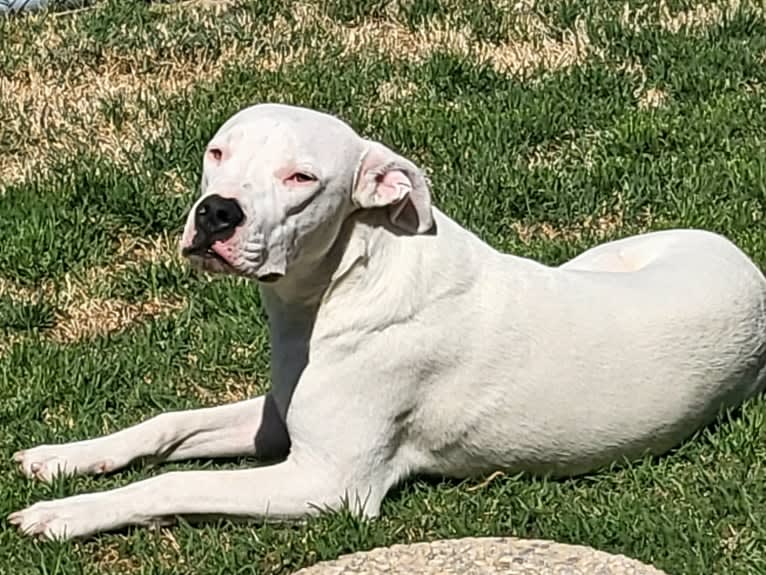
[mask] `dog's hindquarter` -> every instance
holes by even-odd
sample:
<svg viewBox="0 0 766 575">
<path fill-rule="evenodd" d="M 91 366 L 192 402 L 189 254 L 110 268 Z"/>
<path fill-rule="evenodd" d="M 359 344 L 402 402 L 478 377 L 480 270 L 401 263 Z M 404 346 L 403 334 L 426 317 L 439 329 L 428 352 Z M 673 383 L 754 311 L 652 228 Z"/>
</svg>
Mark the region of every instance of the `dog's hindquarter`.
<svg viewBox="0 0 766 575">
<path fill-rule="evenodd" d="M 588 471 L 619 459 L 664 452 L 713 419 L 722 408 L 736 406 L 763 386 L 766 345 L 764 306 L 766 283 L 762 275 L 738 249 L 719 236 L 702 232 L 662 232 L 665 246 L 631 273 L 548 268 L 524 259 L 503 256 L 504 266 L 490 264 L 482 300 L 473 302 L 472 326 L 457 330 L 458 321 L 466 327 L 467 317 L 452 323 L 437 345 L 455 348 L 460 359 L 434 383 L 428 401 L 419 406 L 416 436 L 430 457 L 423 471 L 461 476 L 501 469 L 570 475 Z M 649 234 L 630 239 L 636 244 L 657 241 Z"/>
</svg>

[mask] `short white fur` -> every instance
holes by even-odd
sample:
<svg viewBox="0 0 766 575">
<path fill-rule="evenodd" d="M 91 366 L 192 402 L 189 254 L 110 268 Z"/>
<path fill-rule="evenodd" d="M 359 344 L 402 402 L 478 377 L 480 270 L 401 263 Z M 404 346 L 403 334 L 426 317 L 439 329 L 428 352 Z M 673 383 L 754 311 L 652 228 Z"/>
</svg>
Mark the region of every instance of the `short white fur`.
<svg viewBox="0 0 766 575">
<path fill-rule="evenodd" d="M 246 221 L 225 246 L 232 265 L 196 259 L 195 263 L 208 269 L 258 278 L 280 273 L 280 280 L 260 285 L 272 342 L 272 390 L 268 395 L 220 407 L 162 414 L 112 435 L 74 443 L 33 447 L 14 456 L 27 476 L 48 480 L 60 473 L 99 473 L 118 469 L 145 455 L 168 461 L 225 456 L 284 456 L 279 463 L 245 470 L 172 472 L 112 490 L 37 503 L 9 517 L 23 532 L 46 538 L 76 537 L 133 524 L 148 524 L 174 517 L 216 514 L 288 520 L 347 504 L 356 512 L 375 517 L 388 490 L 404 478 L 423 473 L 461 477 L 501 470 L 564 475 L 584 473 L 625 458 L 665 452 L 714 419 L 722 409 L 737 406 L 763 388 L 766 353 L 766 280 L 749 258 L 726 238 L 700 230 L 672 230 L 649 233 L 599 245 L 557 268 L 498 252 L 431 205 L 429 182 L 419 167 L 381 144 L 362 139 L 348 125 L 331 116 L 301 108 L 267 104 L 246 108 L 225 123 L 210 143 L 222 152 L 218 161 L 205 155 L 201 198 L 215 193 L 239 200 Z M 289 187 L 285 175 L 293 168 L 311 170 L 316 182 Z M 181 244 L 188 245 L 195 232 L 191 214 Z"/>
</svg>

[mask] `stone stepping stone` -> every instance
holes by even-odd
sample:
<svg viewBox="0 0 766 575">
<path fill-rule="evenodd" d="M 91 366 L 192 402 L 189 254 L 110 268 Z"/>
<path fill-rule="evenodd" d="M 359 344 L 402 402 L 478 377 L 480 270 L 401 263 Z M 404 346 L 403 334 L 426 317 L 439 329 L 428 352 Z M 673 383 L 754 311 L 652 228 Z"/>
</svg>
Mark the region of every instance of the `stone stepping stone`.
<svg viewBox="0 0 766 575">
<path fill-rule="evenodd" d="M 583 546 L 561 544 L 550 541 L 509 538 L 464 538 L 404 545 L 400 544 L 342 556 L 335 560 L 323 562 L 297 571 L 294 575 L 645 575 L 668 575 L 657 569 L 621 555 L 614 555 Z"/>
</svg>

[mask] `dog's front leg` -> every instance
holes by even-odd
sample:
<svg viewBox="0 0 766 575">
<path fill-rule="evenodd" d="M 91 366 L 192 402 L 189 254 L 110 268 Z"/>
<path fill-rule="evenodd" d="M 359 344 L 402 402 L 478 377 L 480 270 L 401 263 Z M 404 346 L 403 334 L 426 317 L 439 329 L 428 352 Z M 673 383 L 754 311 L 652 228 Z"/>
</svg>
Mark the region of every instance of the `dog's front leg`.
<svg viewBox="0 0 766 575">
<path fill-rule="evenodd" d="M 201 457 L 227 457 L 251 455 L 264 459 L 275 459 L 286 456 L 289 449 L 289 437 L 271 395 L 268 395 L 217 407 L 163 413 L 138 424 L 98 438 L 63 444 L 45 444 L 18 452 L 13 456 L 26 476 L 48 481 L 60 474 L 94 474 L 114 471 L 141 457 L 149 457 L 161 461 L 171 461 Z"/>
<path fill-rule="evenodd" d="M 65 539 L 80 537 L 129 525 L 145 525 L 165 522 L 177 516 L 222 516 L 279 519 L 292 519 L 316 513 L 323 509 L 338 509 L 346 500 L 354 511 L 367 515 L 377 515 L 382 495 L 379 490 L 351 482 L 353 474 L 320 468 L 316 460 L 301 464 L 292 457 L 276 465 L 245 470 L 191 471 L 172 472 L 109 491 L 79 495 L 62 499 L 40 502 L 9 516 L 9 521 L 18 526 L 23 533 L 46 539 Z"/>
</svg>

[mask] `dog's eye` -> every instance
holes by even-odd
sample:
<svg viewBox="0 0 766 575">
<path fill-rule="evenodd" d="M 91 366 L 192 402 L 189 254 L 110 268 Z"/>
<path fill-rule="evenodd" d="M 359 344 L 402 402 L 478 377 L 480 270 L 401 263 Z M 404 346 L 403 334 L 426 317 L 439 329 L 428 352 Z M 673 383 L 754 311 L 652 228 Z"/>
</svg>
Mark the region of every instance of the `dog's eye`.
<svg viewBox="0 0 766 575">
<path fill-rule="evenodd" d="M 296 172 L 287 178 L 287 182 L 301 184 L 306 183 L 313 182 L 317 180 L 317 178 L 310 174 L 301 172 Z"/>
<path fill-rule="evenodd" d="M 223 152 L 220 148 L 214 147 L 210 148 L 209 148 L 207 152 L 211 159 L 216 162 L 220 162 L 222 158 L 223 154 Z"/>
</svg>

